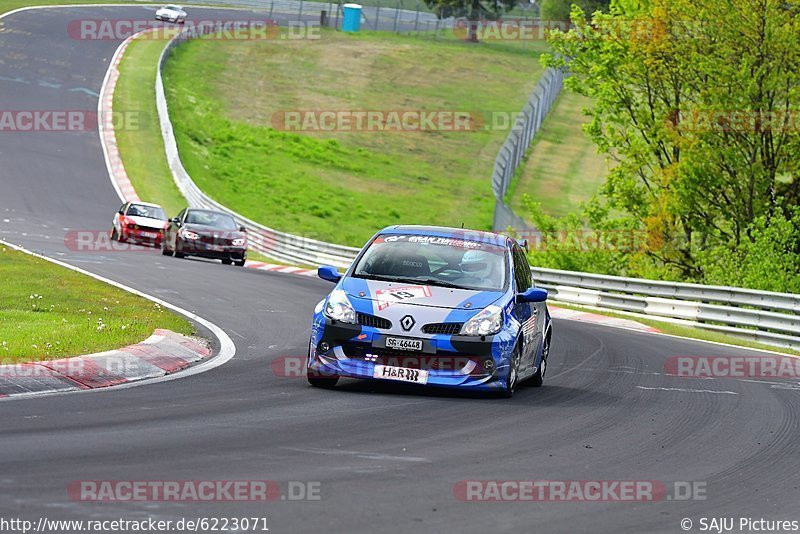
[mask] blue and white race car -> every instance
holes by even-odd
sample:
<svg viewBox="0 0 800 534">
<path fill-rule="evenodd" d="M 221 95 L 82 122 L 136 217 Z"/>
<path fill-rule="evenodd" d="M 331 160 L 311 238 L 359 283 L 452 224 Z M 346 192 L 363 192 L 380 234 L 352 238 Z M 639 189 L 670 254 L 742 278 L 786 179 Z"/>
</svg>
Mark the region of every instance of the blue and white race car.
<svg viewBox="0 0 800 534">
<path fill-rule="evenodd" d="M 514 239 L 493 233 L 441 227 L 393 226 L 381 230 L 367 243 L 344 275 L 331 266 L 319 267 L 319 277 L 337 283 L 332 292 L 316 306 L 311 332 L 307 370 L 308 381 L 314 386 L 333 387 L 342 376 L 484 390 L 511 396 L 520 382 L 529 378 L 535 387 L 543 384 L 551 338 L 551 319 L 546 305 L 547 291 L 533 286 L 529 264 L 521 247 Z"/>
</svg>

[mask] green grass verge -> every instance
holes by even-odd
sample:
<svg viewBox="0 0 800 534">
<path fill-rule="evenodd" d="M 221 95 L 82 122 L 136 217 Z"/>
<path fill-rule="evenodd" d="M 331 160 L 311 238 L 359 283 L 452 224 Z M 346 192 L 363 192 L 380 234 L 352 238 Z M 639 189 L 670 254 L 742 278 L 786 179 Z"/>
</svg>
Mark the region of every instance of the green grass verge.
<svg viewBox="0 0 800 534">
<path fill-rule="evenodd" d="M 559 97 L 528 152 L 526 158 L 510 188 L 507 197 L 513 209 L 520 215 L 524 215 L 523 194 L 528 194 L 536 201 L 541 203 L 544 212 L 553 216 L 562 216 L 579 210 L 580 204 L 596 193 L 605 180 L 607 169 L 605 157 L 597 153 L 595 145 L 582 129 L 582 124 L 588 122 L 589 118 L 583 115 L 582 109 L 591 106 L 591 100 L 565 89 Z"/>
<path fill-rule="evenodd" d="M 564 303 L 556 301 L 551 301 L 554 307 L 594 313 L 602 315 L 635 321 L 657 329 L 666 334 L 704 341 L 708 341 L 761 350 L 773 351 L 796 356 L 800 356 L 800 351 L 789 348 L 770 345 L 749 340 L 742 338 L 704 329 L 645 318 L 621 312 L 602 310 L 596 308 Z"/>
<path fill-rule="evenodd" d="M 170 110 L 183 163 L 197 184 L 210 196 L 254 220 L 285 231 L 345 244 L 360 245 L 378 228 L 400 222 L 490 228 L 494 203 L 489 182 L 494 158 L 508 131 L 488 128 L 472 132 L 381 133 L 374 132 L 294 133 L 271 129 L 271 115 L 282 110 L 460 110 L 517 114 L 541 72 L 536 53 L 494 43 L 471 44 L 455 40 L 428 40 L 385 34 L 365 33 L 353 35 L 324 31 L 320 40 L 289 41 L 285 40 L 232 42 L 197 40 L 177 48 L 164 73 Z"/>
<path fill-rule="evenodd" d="M 142 200 L 162 204 L 169 216 L 174 216 L 187 205 L 172 178 L 164 151 L 155 100 L 155 81 L 157 69 L 157 60 L 167 41 L 148 37 L 133 40 L 128 47 L 120 66 L 120 76 L 115 90 L 113 108 L 115 117 L 120 117 L 115 132 L 121 157 L 127 173 L 138 195 Z"/>
<path fill-rule="evenodd" d="M 119 348 L 140 342 L 152 334 L 155 329 L 162 328 L 185 334 L 193 334 L 194 328 L 188 321 L 143 298 L 38 258 L 0 246 L 0 325 L 0 361 L 7 363 L 75 356 Z"/>
</svg>

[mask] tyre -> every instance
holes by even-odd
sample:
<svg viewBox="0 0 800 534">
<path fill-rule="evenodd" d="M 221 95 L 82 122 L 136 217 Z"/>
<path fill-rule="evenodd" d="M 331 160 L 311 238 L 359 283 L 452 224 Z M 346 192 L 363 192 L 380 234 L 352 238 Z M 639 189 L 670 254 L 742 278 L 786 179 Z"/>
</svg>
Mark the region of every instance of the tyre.
<svg viewBox="0 0 800 534">
<path fill-rule="evenodd" d="M 110 239 L 113 241 L 117 241 L 118 239 L 118 235 L 117 231 L 115 227 L 112 227 L 112 230 L 110 235 Z"/>
<path fill-rule="evenodd" d="M 181 247 L 181 243 L 179 238 L 176 238 L 174 254 L 175 257 L 180 259 L 186 257 L 186 254 L 179 252 L 179 250 Z"/>
<path fill-rule="evenodd" d="M 241 267 L 245 265 L 246 261 L 246 259 L 241 259 L 243 260 L 237 260 L 233 261 L 234 265 Z"/>
<path fill-rule="evenodd" d="M 501 392 L 501 396 L 507 398 L 512 398 L 518 385 L 519 379 L 518 371 L 521 359 L 521 345 L 517 342 L 509 364 L 509 369 L 505 387 Z"/>
<path fill-rule="evenodd" d="M 340 376 L 323 376 L 315 375 L 313 372 L 307 371 L 307 380 L 311 386 L 320 388 L 329 389 L 333 388 L 338 382 Z"/>
<path fill-rule="evenodd" d="M 167 256 L 171 256 L 173 255 L 173 251 L 169 250 L 168 248 L 166 239 L 163 239 L 161 244 L 162 250 L 162 255 Z"/>
<path fill-rule="evenodd" d="M 223 259 L 221 260 L 224 265 L 230 265 L 234 262 L 230 259 Z"/>
<path fill-rule="evenodd" d="M 536 372 L 531 379 L 530 383 L 534 387 L 542 387 L 544 378 L 546 371 L 547 363 L 547 359 L 549 354 L 550 342 L 550 337 L 549 332 L 545 340 L 542 349 L 542 360 L 540 365 Z"/>
</svg>

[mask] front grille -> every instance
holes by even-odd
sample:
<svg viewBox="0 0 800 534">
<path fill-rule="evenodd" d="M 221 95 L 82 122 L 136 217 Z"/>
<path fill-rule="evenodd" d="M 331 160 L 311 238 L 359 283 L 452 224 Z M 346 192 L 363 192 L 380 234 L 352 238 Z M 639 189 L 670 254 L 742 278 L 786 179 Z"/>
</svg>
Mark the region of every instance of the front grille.
<svg viewBox="0 0 800 534">
<path fill-rule="evenodd" d="M 200 234 L 199 240 L 201 243 L 218 245 L 227 246 L 231 245 L 232 240 L 219 235 Z"/>
<path fill-rule="evenodd" d="M 357 313 L 357 320 L 359 325 L 383 329 L 389 329 L 392 327 L 392 323 L 388 320 L 384 318 L 372 315 L 361 313 Z"/>
<path fill-rule="evenodd" d="M 428 334 L 433 334 L 456 335 L 460 332 L 463 325 L 463 323 L 430 323 L 432 324 L 427 324 L 422 327 L 422 332 Z"/>
<path fill-rule="evenodd" d="M 474 357 L 452 353 L 448 354 L 423 354 L 406 351 L 371 347 L 372 346 L 356 343 L 346 343 L 343 350 L 349 359 L 360 360 L 378 365 L 435 371 L 461 371 L 467 368 L 471 368 L 470 375 L 476 376 L 488 373 Z"/>
</svg>

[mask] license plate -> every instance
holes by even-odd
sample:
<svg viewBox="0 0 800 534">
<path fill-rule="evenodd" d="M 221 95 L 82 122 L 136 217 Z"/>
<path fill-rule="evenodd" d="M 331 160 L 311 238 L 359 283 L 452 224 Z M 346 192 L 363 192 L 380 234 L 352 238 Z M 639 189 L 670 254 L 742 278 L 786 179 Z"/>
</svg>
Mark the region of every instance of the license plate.
<svg viewBox="0 0 800 534">
<path fill-rule="evenodd" d="M 422 340 L 387 337 L 386 340 L 386 348 L 411 351 L 423 351 L 423 344 Z"/>
<path fill-rule="evenodd" d="M 213 251 L 224 251 L 224 246 L 220 245 L 209 244 L 208 246 L 207 244 L 207 249 Z"/>
<path fill-rule="evenodd" d="M 375 378 L 384 379 L 422 384 L 426 384 L 428 379 L 428 370 L 412 369 L 400 367 L 377 365 L 374 367 L 373 376 Z"/>
<path fill-rule="evenodd" d="M 159 235 L 157 233 L 149 232 L 142 232 L 139 234 L 143 237 L 148 238 L 155 238 Z"/>
</svg>

